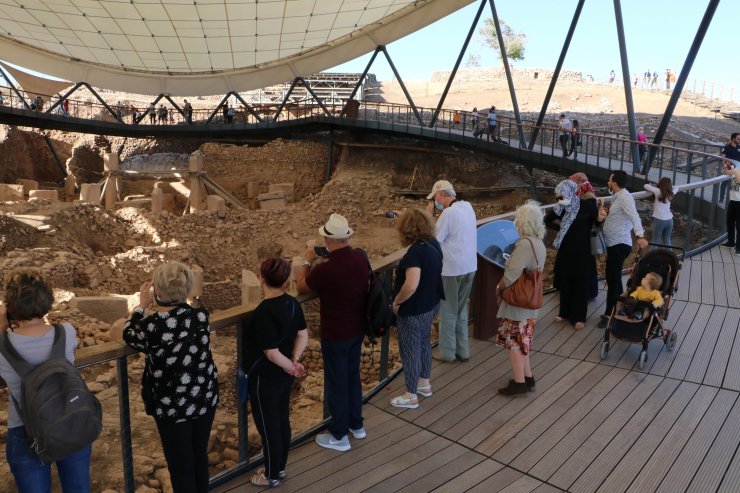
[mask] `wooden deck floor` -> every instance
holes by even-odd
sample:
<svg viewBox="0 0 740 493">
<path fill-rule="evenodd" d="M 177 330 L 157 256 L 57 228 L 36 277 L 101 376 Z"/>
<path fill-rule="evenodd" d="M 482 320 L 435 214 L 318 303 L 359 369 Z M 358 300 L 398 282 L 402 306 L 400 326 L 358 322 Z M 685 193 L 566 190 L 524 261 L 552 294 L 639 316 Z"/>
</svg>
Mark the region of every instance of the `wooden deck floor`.
<svg viewBox="0 0 740 493">
<path fill-rule="evenodd" d="M 556 323 L 558 295 L 548 296 L 537 325 L 532 363 L 537 382 L 536 391 L 520 397 L 503 397 L 496 392 L 511 376 L 507 354 L 489 341 L 472 341 L 470 363 L 437 364 L 433 370 L 434 395 L 414 410 L 400 410 L 389 406 L 389 399 L 400 391 L 404 379 L 398 378 L 364 408 L 368 438 L 352 441 L 352 451 L 342 453 L 323 449 L 309 441 L 291 451 L 287 480 L 278 490 L 284 492 L 428 492 L 625 492 L 740 492 L 740 335 L 740 258 L 719 247 L 684 262 L 677 296 L 667 322 L 680 335 L 674 352 L 668 353 L 660 340 L 652 341 L 646 371 L 636 369 L 640 346 L 617 342 L 605 361 L 599 361 L 599 345 L 604 333 L 595 327 L 605 299 L 603 291 L 589 307 L 589 319 L 584 330 L 574 331 L 567 323 Z M 216 489 L 218 493 L 259 490 L 247 484 L 249 474 Z"/>
</svg>

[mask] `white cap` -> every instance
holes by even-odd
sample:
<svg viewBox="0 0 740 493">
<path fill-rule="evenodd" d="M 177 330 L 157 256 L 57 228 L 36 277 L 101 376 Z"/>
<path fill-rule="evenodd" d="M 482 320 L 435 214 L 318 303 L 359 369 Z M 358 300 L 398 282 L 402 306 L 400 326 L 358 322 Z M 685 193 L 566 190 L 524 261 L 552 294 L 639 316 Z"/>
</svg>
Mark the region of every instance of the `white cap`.
<svg viewBox="0 0 740 493">
<path fill-rule="evenodd" d="M 427 197 L 427 199 L 432 199 L 436 193 L 440 191 L 444 191 L 448 192 L 454 196 L 456 195 L 454 189 L 452 185 L 449 181 L 445 180 L 438 180 L 434 185 L 431 192 Z"/>
</svg>

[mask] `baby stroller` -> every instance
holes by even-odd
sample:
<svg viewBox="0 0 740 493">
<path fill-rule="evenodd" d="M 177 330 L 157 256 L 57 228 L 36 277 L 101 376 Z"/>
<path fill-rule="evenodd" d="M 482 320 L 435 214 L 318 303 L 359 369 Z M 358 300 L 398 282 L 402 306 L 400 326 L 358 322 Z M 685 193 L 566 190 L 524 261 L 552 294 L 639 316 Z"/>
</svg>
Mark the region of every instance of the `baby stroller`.
<svg viewBox="0 0 740 493">
<path fill-rule="evenodd" d="M 618 300 L 610 316 L 601 347 L 600 356 L 602 360 L 606 359 L 611 346 L 610 337 L 636 344 L 643 344 L 639 359 L 639 369 L 643 370 L 647 361 L 647 350 L 650 340 L 662 338 L 668 352 L 672 351 L 677 341 L 677 335 L 666 324 L 673 296 L 677 292 L 679 275 L 686 250 L 679 247 L 668 247 L 650 243 L 661 248 L 650 251 L 637 260 L 625 292 Z M 628 295 L 640 285 L 644 276 L 651 272 L 659 274 L 664 279 L 659 289 L 664 302 L 662 306 L 656 307 L 650 302 L 638 301 Z M 680 260 L 672 250 L 677 250 L 681 252 Z"/>
</svg>

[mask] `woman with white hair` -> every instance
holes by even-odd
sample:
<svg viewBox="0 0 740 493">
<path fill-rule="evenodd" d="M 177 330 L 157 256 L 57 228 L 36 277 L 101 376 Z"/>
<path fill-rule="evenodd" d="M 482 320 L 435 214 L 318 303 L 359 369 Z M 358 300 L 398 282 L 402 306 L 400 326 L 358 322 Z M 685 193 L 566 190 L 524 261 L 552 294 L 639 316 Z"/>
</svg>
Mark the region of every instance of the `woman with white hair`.
<svg viewBox="0 0 740 493">
<path fill-rule="evenodd" d="M 535 382 L 531 369 L 529 355 L 533 339 L 535 325 L 539 310 L 514 306 L 501 299 L 497 316 L 500 320 L 497 337 L 497 344 L 509 350 L 509 356 L 514 375 L 507 386 L 499 389 L 498 392 L 505 395 L 515 395 L 534 390 Z M 525 270 L 544 269 L 546 253 L 543 241 L 545 230 L 543 214 L 536 202 L 530 200 L 518 208 L 514 222 L 520 236 L 510 257 L 506 263 L 504 274 L 497 288 L 499 293 L 516 282 Z"/>
<path fill-rule="evenodd" d="M 210 329 L 207 309 L 191 307 L 186 301 L 193 284 L 193 272 L 181 262 L 168 262 L 155 268 L 152 281 L 141 284 L 140 303 L 124 325 L 123 340 L 131 347 L 146 354 L 146 363 L 142 378 L 142 396 L 147 414 L 154 416 L 160 436 L 174 493 L 204 493 L 208 491 L 209 480 L 207 447 L 218 398 L 217 370 L 211 354 L 210 341 Z M 155 310 L 144 313 L 153 302 L 157 303 Z"/>
</svg>

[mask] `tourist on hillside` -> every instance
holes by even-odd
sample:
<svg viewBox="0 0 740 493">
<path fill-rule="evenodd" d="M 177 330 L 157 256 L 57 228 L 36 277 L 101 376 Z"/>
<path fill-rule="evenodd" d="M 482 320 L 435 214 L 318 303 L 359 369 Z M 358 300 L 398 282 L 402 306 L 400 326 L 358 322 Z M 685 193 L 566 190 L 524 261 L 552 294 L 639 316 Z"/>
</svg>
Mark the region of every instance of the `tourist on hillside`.
<svg viewBox="0 0 740 493">
<path fill-rule="evenodd" d="M 657 88 L 658 84 L 658 75 L 657 71 L 654 71 L 652 76 L 651 85 L 650 84 L 651 89 L 653 88 Z"/>
<path fill-rule="evenodd" d="M 605 311 L 598 327 L 605 328 L 618 297 L 623 294 L 622 273 L 623 265 L 632 248 L 632 229 L 637 237 L 637 245 L 639 250 L 646 248 L 648 243 L 644 238 L 644 230 L 637 212 L 634 199 L 626 188 L 627 175 L 625 171 L 619 170 L 611 174 L 607 183 L 608 187 L 614 198 L 609 208 L 603 207 L 599 210 L 598 221 L 603 223 L 603 233 L 607 248 L 606 272 L 605 273 L 607 285 L 607 299 Z"/>
<path fill-rule="evenodd" d="M 478 129 L 479 119 L 479 113 L 477 107 L 474 107 L 471 113 L 471 129 L 473 133 L 473 136 L 476 137 L 477 136 L 476 134 Z"/>
<path fill-rule="evenodd" d="M 409 247 L 396 269 L 394 296 L 392 307 L 397 317 L 399 351 L 403 363 L 406 392 L 392 399 L 390 404 L 395 407 L 410 408 L 418 408 L 418 394 L 429 398 L 432 394 L 431 378 L 432 351 L 430 338 L 431 324 L 439 309 L 440 300 L 445 296 L 442 280 L 443 253 L 437 240 L 433 237 L 434 227 L 432 219 L 428 214 L 417 209 L 413 209 L 401 214 L 397 227 L 403 247 Z"/>
<path fill-rule="evenodd" d="M 565 114 L 561 114 L 559 118 L 559 129 L 560 133 L 559 138 L 560 144 L 563 151 L 562 157 L 565 158 L 568 156 L 568 146 L 571 139 L 572 126 L 572 122 L 567 118 L 566 118 Z"/>
<path fill-rule="evenodd" d="M 552 244 L 557 250 L 553 271 L 553 286 L 560 291 L 559 313 L 554 321 L 568 320 L 577 331 L 583 328 L 586 320 L 589 289 L 594 259 L 591 253 L 591 231 L 598 215 L 596 198 L 580 199 L 577 194 L 579 186 L 573 181 L 569 179 L 560 182 L 555 188 L 557 204 L 544 218 L 547 226 L 559 231 Z"/>
<path fill-rule="evenodd" d="M 163 105 L 165 104 L 161 104 L 158 110 L 158 118 L 159 124 L 163 125 L 167 124 L 167 108 Z"/>
<path fill-rule="evenodd" d="M 185 119 L 188 124 L 192 124 L 192 118 L 193 110 L 192 105 L 188 102 L 187 98 L 182 101 L 184 102 L 183 109 L 183 115 Z"/>
<path fill-rule="evenodd" d="M 648 183 L 644 185 L 645 190 L 653 194 L 654 198 L 653 215 L 652 213 L 653 223 L 652 242 L 670 247 L 672 245 L 671 240 L 673 225 L 673 214 L 670 209 L 673 196 L 678 192 L 677 188 L 673 187 L 671 179 L 667 177 L 662 177 L 658 182 L 656 187 Z"/>
<path fill-rule="evenodd" d="M 493 105 L 489 111 L 487 115 L 488 131 L 487 137 L 487 141 L 493 140 L 494 142 L 498 140 L 496 135 L 497 121 L 496 109 Z"/>
<path fill-rule="evenodd" d="M 570 149 L 568 155 L 569 156 L 573 153 L 573 160 L 577 159 L 578 147 L 581 146 L 581 142 L 580 125 L 577 119 L 572 120 L 572 125 L 570 139 Z"/>
<path fill-rule="evenodd" d="M 37 366 L 50 359 L 55 338 L 55 327 L 44 320 L 53 304 L 53 291 L 40 270 L 31 268 L 22 268 L 6 274 L 5 301 L 0 308 L 0 330 L 18 354 L 31 365 Z M 13 401 L 21 402 L 21 378 L 4 356 L 0 355 L 0 376 L 5 382 L 9 391 L 6 442 L 7 461 L 18 491 L 22 493 L 51 492 L 51 463 L 42 461 L 30 448 L 23 421 Z M 90 493 L 90 467 L 91 445 L 88 445 L 71 455 L 55 462 L 63 493 Z M 63 326 L 65 336 L 64 355 L 70 363 L 74 363 L 74 352 L 77 345 L 75 328 L 66 322 Z"/>
<path fill-rule="evenodd" d="M 320 300 L 320 327 L 321 347 L 324 364 L 325 397 L 332 418 L 328 426 L 328 433 L 318 434 L 315 440 L 320 446 L 344 452 L 351 448 L 348 435 L 350 431 L 356 440 L 365 438 L 366 434 L 363 424 L 362 409 L 362 385 L 360 377 L 360 357 L 366 319 L 366 307 L 370 273 L 369 261 L 364 253 L 351 247 L 350 238 L 353 232 L 344 216 L 334 213 L 318 232 L 323 238 L 329 253 L 326 260 L 318 261 L 314 248 L 308 248 L 304 255 L 305 261 L 303 269 L 299 271 L 296 285 L 299 293 L 317 292 Z"/>
<path fill-rule="evenodd" d="M 153 102 L 148 107 L 147 112 L 149 116 L 150 125 L 155 125 L 156 123 L 156 108 Z"/>
<path fill-rule="evenodd" d="M 647 141 L 647 137 L 643 127 L 639 127 L 638 130 L 637 140 L 638 142 L 638 160 L 641 164 L 647 153 L 648 148 Z"/>
<path fill-rule="evenodd" d="M 529 356 L 533 341 L 535 325 L 539 310 L 523 308 L 511 305 L 500 298 L 497 316 L 499 323 L 496 343 L 508 350 L 514 376 L 506 387 L 498 389 L 499 394 L 515 395 L 534 390 L 535 380 L 532 373 Z M 524 270 L 544 269 L 546 250 L 542 239 L 545 233 L 545 229 L 542 212 L 536 202 L 529 201 L 517 209 L 514 224 L 520 236 L 510 257 L 506 262 L 504 274 L 496 289 L 500 296 L 503 289 L 513 284 L 522 275 Z"/>
<path fill-rule="evenodd" d="M 265 467 L 259 468 L 250 483 L 257 486 L 276 487 L 286 478 L 286 467 L 291 437 L 291 429 L 289 416 L 291 389 L 295 378 L 305 376 L 306 370 L 299 361 L 308 341 L 308 334 L 301 304 L 294 298 L 286 293 L 284 288 L 291 272 L 291 264 L 283 258 L 269 258 L 261 264 L 259 280 L 265 298 L 254 311 L 243 333 L 242 344 L 242 369 L 248 376 L 249 395 L 254 422 L 261 437 Z"/>
<path fill-rule="evenodd" d="M 211 354 L 210 329 L 207 309 L 191 307 L 187 302 L 194 280 L 192 270 L 180 262 L 172 261 L 158 266 L 154 271 L 152 281 L 143 283 L 139 295 L 139 304 L 124 325 L 123 340 L 131 347 L 144 353 L 146 361 L 142 379 L 142 396 L 147 414 L 153 416 L 158 429 L 174 493 L 205 493 L 209 490 L 208 443 L 219 395 L 218 391 L 217 370 Z M 152 311 L 146 310 L 153 303 L 157 304 Z"/>
<path fill-rule="evenodd" d="M 221 106 L 222 112 L 223 122 L 226 123 L 228 123 L 228 105 L 227 103 L 223 103 L 222 108 Z"/>
<path fill-rule="evenodd" d="M 737 167 L 733 161 L 740 162 L 740 137 L 740 133 L 732 133 L 728 142 L 723 148 L 720 153 L 721 156 L 727 158 L 727 160 L 723 160 L 723 171 Z M 730 181 L 723 181 L 720 186 L 720 195 L 719 202 L 724 202 L 726 191 L 729 187 Z"/>
<path fill-rule="evenodd" d="M 435 237 L 441 246 L 443 254 L 442 278 L 445 295 L 440 307 L 439 344 L 439 352 L 432 355 L 435 359 L 451 363 L 456 360 L 467 362 L 469 358 L 468 329 L 468 300 L 477 268 L 476 237 L 477 233 L 475 212 L 469 202 L 457 199 L 453 186 L 449 181 L 441 180 L 436 182 L 428 196 L 427 212 L 431 215 L 436 211 L 441 213 L 435 225 Z"/>
<path fill-rule="evenodd" d="M 614 70 L 611 70 L 609 76 L 608 82 L 609 84 L 613 84 L 615 79 L 615 74 Z"/>
<path fill-rule="evenodd" d="M 588 179 L 587 175 L 582 172 L 576 172 L 568 178 L 578 185 L 576 192 L 576 196 L 581 200 L 582 208 L 584 202 L 592 200 L 597 203 L 597 212 L 600 207 L 599 204 L 600 200 L 597 199 L 593 188 Z M 595 299 L 598 294 L 598 280 L 596 264 L 596 260 L 594 255 L 590 255 L 587 268 L 588 272 L 587 296 L 589 300 Z M 592 228 L 591 235 L 599 234 Z M 598 223 L 594 223 L 594 228 L 599 227 Z"/>
<path fill-rule="evenodd" d="M 735 249 L 735 255 L 740 257 L 740 168 L 736 165 L 733 167 L 727 167 L 722 173 L 732 177 L 730 184 L 730 198 L 727 209 L 727 241 L 723 246 Z"/>
</svg>

